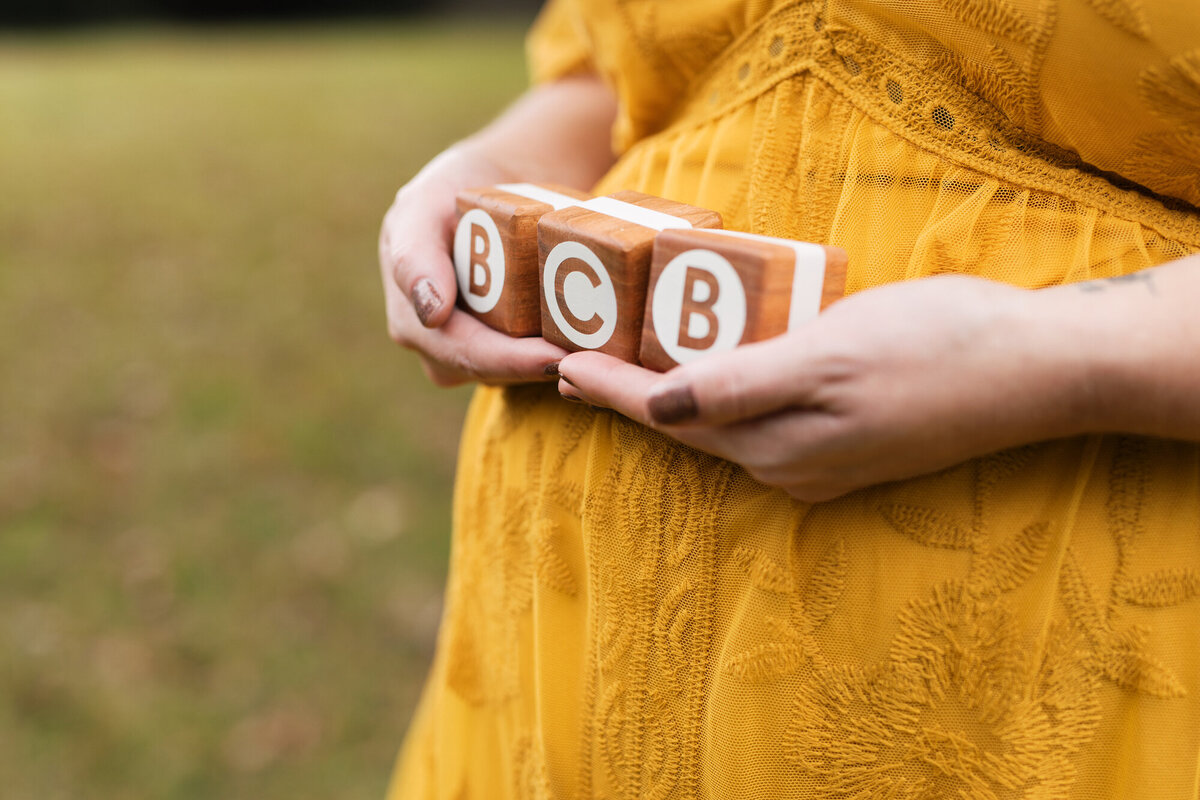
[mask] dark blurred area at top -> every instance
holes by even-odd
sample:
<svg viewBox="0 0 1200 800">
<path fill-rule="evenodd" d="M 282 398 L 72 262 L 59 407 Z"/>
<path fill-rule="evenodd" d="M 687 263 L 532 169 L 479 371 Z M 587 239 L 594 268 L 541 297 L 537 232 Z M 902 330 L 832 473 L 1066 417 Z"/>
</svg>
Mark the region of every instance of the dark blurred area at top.
<svg viewBox="0 0 1200 800">
<path fill-rule="evenodd" d="M 88 0 L 0 0 L 0 28 L 53 28 L 129 22 L 153 22 L 158 21 L 205 24 L 399 17 L 418 15 L 479 15 L 493 17 L 532 17 L 543 0 L 339 0 L 292 0 L 288 2 L 271 2 L 267 0 Z"/>
</svg>

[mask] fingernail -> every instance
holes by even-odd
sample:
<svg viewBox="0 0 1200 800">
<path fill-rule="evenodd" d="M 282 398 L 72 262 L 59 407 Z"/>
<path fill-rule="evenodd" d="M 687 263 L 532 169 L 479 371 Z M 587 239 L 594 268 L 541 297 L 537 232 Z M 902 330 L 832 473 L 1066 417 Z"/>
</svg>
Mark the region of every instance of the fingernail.
<svg viewBox="0 0 1200 800">
<path fill-rule="evenodd" d="M 549 378 L 560 377 L 559 368 L 559 362 L 556 361 L 549 364 L 544 368 L 544 375 Z"/>
<path fill-rule="evenodd" d="M 577 404 L 588 405 L 585 401 L 580 398 L 560 392 L 560 396 L 565 400 Z"/>
<path fill-rule="evenodd" d="M 658 424 L 672 425 L 688 421 L 695 418 L 699 412 L 695 397 L 689 385 L 673 386 L 648 398 L 648 409 L 651 416 Z"/>
<path fill-rule="evenodd" d="M 411 291 L 411 299 L 416 313 L 421 323 L 426 327 L 430 327 L 429 319 L 439 310 L 443 303 L 442 298 L 435 285 L 427 278 L 423 278 L 415 283 Z"/>
</svg>

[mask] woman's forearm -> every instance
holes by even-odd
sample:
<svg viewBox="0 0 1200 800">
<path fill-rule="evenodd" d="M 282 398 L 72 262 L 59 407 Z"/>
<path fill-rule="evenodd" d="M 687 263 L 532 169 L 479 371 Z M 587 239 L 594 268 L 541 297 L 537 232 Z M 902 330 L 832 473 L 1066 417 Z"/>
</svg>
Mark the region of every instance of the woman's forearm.
<svg viewBox="0 0 1200 800">
<path fill-rule="evenodd" d="M 1064 374 L 1073 376 L 1073 396 L 1067 404 L 1075 418 L 1061 421 L 1068 429 L 1062 433 L 1121 432 L 1200 441 L 1200 256 L 1194 256 L 1125 276 L 1068 285 L 1032 293 L 1029 309 L 1033 319 L 1041 320 L 1031 325 L 1031 347 L 1044 347 L 1061 363 Z"/>
<path fill-rule="evenodd" d="M 614 160 L 611 142 L 611 130 L 616 111 L 616 100 L 612 90 L 595 76 L 579 76 L 536 87 L 525 94 L 492 123 L 456 147 L 470 149 L 523 180 L 552 182 L 587 190 L 610 168 Z"/>
</svg>

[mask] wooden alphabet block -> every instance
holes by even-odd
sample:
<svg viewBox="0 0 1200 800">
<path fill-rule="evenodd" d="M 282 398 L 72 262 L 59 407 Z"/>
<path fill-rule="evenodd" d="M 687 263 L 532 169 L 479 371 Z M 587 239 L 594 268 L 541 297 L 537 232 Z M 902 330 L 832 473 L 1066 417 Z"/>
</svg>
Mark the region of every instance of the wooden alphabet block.
<svg viewBox="0 0 1200 800">
<path fill-rule="evenodd" d="M 847 259 L 844 249 L 729 231 L 673 230 L 660 233 L 654 248 L 640 352 L 641 364 L 661 372 L 711 353 L 729 350 L 739 345 L 775 337 L 815 317 L 820 310 L 844 295 Z"/>
<path fill-rule="evenodd" d="M 551 212 L 542 217 L 538 226 L 539 257 L 542 273 L 541 300 L 543 338 L 568 350 L 599 350 L 636 364 L 639 347 L 650 262 L 656 235 L 663 230 L 720 227 L 721 220 L 718 212 L 629 191 L 587 201 L 577 206 Z"/>
<path fill-rule="evenodd" d="M 458 305 L 490 326 L 512 336 L 529 336 L 541 333 L 537 233 L 537 222 L 543 214 L 586 200 L 588 196 L 572 189 L 549 185 L 505 184 L 492 187 L 462 191 L 457 196 L 458 219 L 453 246 L 453 256 L 458 286 Z"/>
</svg>

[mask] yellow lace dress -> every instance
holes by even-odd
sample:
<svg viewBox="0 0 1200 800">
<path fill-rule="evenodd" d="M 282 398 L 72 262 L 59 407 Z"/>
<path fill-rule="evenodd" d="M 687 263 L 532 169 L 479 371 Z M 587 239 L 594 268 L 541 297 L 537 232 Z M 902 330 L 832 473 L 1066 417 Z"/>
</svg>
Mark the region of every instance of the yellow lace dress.
<svg viewBox="0 0 1200 800">
<path fill-rule="evenodd" d="M 446 611 L 434 665 L 393 780 L 390 798 L 1024 798 L 1029 799 L 1200 798 L 1200 447 L 1187 443 L 1122 436 L 1080 437 L 1000 452 L 930 476 L 872 488 L 810 507 L 756 482 L 738 467 L 681 446 L 614 414 L 562 402 L 551 386 L 478 391 L 463 434 Z M 592 68 L 614 85 L 622 103 L 614 138 L 622 157 L 596 190 L 635 189 L 720 210 L 730 228 L 838 244 L 850 254 L 849 291 L 944 272 L 967 273 L 1031 288 L 1127 273 L 1200 250 L 1200 4 L 1193 0 L 552 0 L 529 39 L 537 80 Z"/>
</svg>

